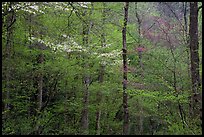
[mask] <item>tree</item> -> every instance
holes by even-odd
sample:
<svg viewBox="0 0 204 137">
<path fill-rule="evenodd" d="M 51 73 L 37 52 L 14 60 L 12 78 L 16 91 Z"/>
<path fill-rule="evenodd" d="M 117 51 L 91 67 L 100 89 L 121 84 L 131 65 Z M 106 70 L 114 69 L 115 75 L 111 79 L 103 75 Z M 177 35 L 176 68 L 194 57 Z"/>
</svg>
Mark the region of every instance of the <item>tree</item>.
<svg viewBox="0 0 204 137">
<path fill-rule="evenodd" d="M 87 134 L 85 135 L 89 134 L 89 118 L 88 120 L 89 113 L 88 109 L 89 103 L 89 86 L 91 79 L 90 74 L 89 74 L 85 72 L 83 78 L 84 88 L 83 103 L 83 107 L 81 117 L 82 132 L 82 134 Z M 89 43 L 89 34 L 91 30 L 89 29 L 91 29 L 92 21 L 88 19 L 85 20 L 88 22 L 83 22 L 83 30 L 82 35 L 83 33 L 83 46 L 87 47 Z M 82 14 L 84 17 L 88 17 L 86 16 L 89 15 L 89 17 L 90 17 L 93 11 L 93 4 L 91 4 L 92 8 L 89 13 L 90 14 L 87 14 L 87 9 L 84 10 Z M 89 64 L 90 63 L 86 62 L 88 58 L 86 55 L 87 58 L 84 58 L 85 63 L 84 68 L 87 70 L 85 70 L 86 72 L 89 68 Z"/>
<path fill-rule="evenodd" d="M 98 102 L 97 106 L 96 117 L 96 135 L 100 135 L 100 127 L 101 111 L 100 107 L 102 96 L 102 91 L 98 91 L 96 97 L 97 95 L 96 100 L 96 102 Z M 105 46 L 105 42 L 106 42 L 104 29 L 105 23 L 105 17 L 106 17 L 105 15 L 106 11 L 105 13 L 106 3 L 104 2 L 101 4 L 103 5 L 102 9 L 101 13 L 102 11 L 102 16 L 101 23 L 102 21 L 101 25 L 102 29 L 101 36 L 101 48 L 104 48 Z M 102 84 L 103 84 L 104 80 L 105 67 L 104 63 L 103 65 L 101 61 L 101 64 L 99 70 L 98 82 Z"/>
<path fill-rule="evenodd" d="M 5 110 L 8 113 L 11 108 L 10 97 L 11 84 L 12 76 L 12 72 L 11 74 L 12 69 L 11 64 L 8 62 L 11 62 L 12 58 L 12 49 L 14 45 L 14 35 L 13 37 L 14 29 L 14 24 L 16 20 L 16 14 L 14 9 L 13 8 L 14 3 L 12 2 L 8 2 L 7 4 L 6 2 L 7 9 L 11 9 L 7 11 L 8 12 L 5 17 L 6 36 L 6 59 L 7 63 L 5 67 L 6 67 L 5 78 L 6 76 L 6 97 Z"/>
<path fill-rule="evenodd" d="M 127 74 L 128 70 L 127 65 L 128 67 L 127 57 L 127 53 L 126 36 L 126 28 L 128 20 L 128 12 L 129 2 L 125 2 L 124 5 L 124 21 L 122 33 L 123 39 L 123 49 L 122 47 L 123 55 L 123 105 L 124 113 L 123 130 L 123 135 L 127 135 L 128 134 L 129 126 L 129 121 L 128 104 L 128 96 L 126 88 L 127 90 Z"/>
<path fill-rule="evenodd" d="M 187 65 L 186 61 L 187 57 L 185 53 L 187 41 L 183 40 L 190 35 L 185 31 L 189 28 L 187 19 L 189 16 L 187 2 L 183 6 L 183 10 L 187 13 L 182 13 L 182 3 L 165 3 L 160 5 L 161 12 L 156 9 L 157 3 L 128 3 L 122 3 L 60 2 L 3 2 L 2 7 L 2 107 L 2 134 L 7 135 L 13 134 L 22 135 L 40 134 L 45 135 L 76 135 L 81 134 L 114 135 L 129 134 L 133 135 L 182 134 L 201 134 L 201 129 L 199 115 L 199 96 L 193 98 L 194 108 L 193 113 L 196 115 L 188 118 L 186 114 L 189 110 L 189 93 L 191 85 L 186 69 Z M 198 16 L 198 35 L 203 34 L 200 30 L 202 17 Z M 136 75 L 144 72 L 144 77 Z M 200 62 L 199 70 L 203 66 Z M 199 54 L 201 57 L 201 51 L 199 47 Z M 180 23 L 185 24 L 182 28 Z"/>
<path fill-rule="evenodd" d="M 201 113 L 202 115 L 202 110 L 201 106 L 202 100 L 201 88 L 201 84 L 199 70 L 199 55 L 198 51 L 199 47 L 198 38 L 198 3 L 196 2 L 190 2 L 190 24 L 189 28 L 190 42 L 190 51 L 191 69 L 191 74 L 192 88 L 192 92 L 190 102 L 190 114 L 192 117 L 200 114 L 200 119 L 201 117 L 202 119 Z M 200 110 L 200 113 L 199 112 Z"/>
<path fill-rule="evenodd" d="M 143 47 L 144 48 L 141 43 L 141 28 L 142 20 L 138 13 L 138 6 L 136 1 L 135 4 L 135 13 L 138 25 L 138 29 L 137 31 L 139 35 L 138 40 L 138 47 L 136 48 L 138 52 L 138 63 L 141 70 L 140 74 L 142 77 L 143 79 L 144 77 L 144 75 L 143 68 L 144 70 L 142 60 Z M 140 109 L 140 116 L 139 120 L 140 132 L 141 136 L 143 133 L 143 108 L 142 104 L 143 100 L 142 98 L 140 99 L 138 99 L 138 103 L 141 104 Z"/>
<path fill-rule="evenodd" d="M 187 67 L 189 79 L 190 79 L 190 61 L 189 57 L 190 59 L 189 54 L 189 50 L 190 50 L 188 46 L 189 45 L 189 41 L 188 28 L 188 20 L 187 15 L 189 15 L 187 11 L 189 10 L 186 8 L 189 8 L 189 3 L 187 2 L 183 2 L 183 10 L 184 24 L 184 31 L 183 35 L 184 39 L 185 42 L 184 42 L 187 46 L 186 54 L 187 58 Z"/>
</svg>

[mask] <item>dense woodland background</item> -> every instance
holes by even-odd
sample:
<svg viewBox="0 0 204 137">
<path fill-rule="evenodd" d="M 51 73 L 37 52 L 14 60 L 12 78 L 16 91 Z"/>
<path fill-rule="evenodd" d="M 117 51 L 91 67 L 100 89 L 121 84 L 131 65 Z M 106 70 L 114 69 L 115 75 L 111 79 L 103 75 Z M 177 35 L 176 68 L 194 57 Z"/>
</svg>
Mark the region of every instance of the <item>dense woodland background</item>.
<svg viewBox="0 0 204 137">
<path fill-rule="evenodd" d="M 202 134 L 202 27 L 202 2 L 91 2 L 2 2 L 2 135 L 17 134 L 70 135 L 86 134 L 95 135 L 117 135 L 124 134 L 137 135 L 175 135 L 188 134 L 195 135 Z"/>
</svg>

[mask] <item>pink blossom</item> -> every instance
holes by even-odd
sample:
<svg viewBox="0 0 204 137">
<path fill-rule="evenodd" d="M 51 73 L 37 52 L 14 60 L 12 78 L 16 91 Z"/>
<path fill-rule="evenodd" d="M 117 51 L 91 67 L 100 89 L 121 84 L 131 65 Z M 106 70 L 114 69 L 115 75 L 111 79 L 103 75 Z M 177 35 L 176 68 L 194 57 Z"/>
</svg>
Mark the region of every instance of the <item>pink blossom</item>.
<svg viewBox="0 0 204 137">
<path fill-rule="evenodd" d="M 138 47 L 137 49 L 136 47 L 137 51 L 142 52 L 146 49 L 142 47 Z"/>
</svg>

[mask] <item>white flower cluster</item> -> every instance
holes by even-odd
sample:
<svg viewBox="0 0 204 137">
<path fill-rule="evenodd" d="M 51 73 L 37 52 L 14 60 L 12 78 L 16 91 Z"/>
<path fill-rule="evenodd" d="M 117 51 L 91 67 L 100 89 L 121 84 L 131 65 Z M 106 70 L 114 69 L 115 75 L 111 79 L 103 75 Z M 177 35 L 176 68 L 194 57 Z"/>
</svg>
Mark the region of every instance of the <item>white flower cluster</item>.
<svg viewBox="0 0 204 137">
<path fill-rule="evenodd" d="M 19 2 L 15 4 L 14 4 L 12 8 L 13 9 L 16 11 L 21 10 L 28 12 L 32 14 L 42 13 L 45 14 L 44 11 L 40 10 L 39 7 L 36 2 Z M 41 6 L 45 9 L 51 6 L 55 8 L 56 9 L 62 10 L 64 11 L 68 11 L 72 9 L 70 8 L 68 8 L 68 4 L 65 2 L 42 2 Z M 90 2 L 77 2 L 77 4 L 81 7 L 88 8 L 88 4 L 90 4 Z M 6 7 L 8 3 L 9 2 L 6 2 L 2 3 L 2 15 L 4 12 L 4 7 Z M 12 9 L 10 8 L 7 10 L 9 11 Z"/>
<path fill-rule="evenodd" d="M 33 42 L 36 41 L 40 43 L 42 43 L 49 47 L 55 51 L 58 50 L 56 51 L 64 52 L 62 51 L 69 52 L 75 52 L 73 51 L 82 52 L 86 52 L 88 53 L 92 50 L 80 45 L 77 43 L 75 41 L 72 37 L 70 37 L 65 34 L 61 35 L 67 40 L 61 43 L 55 44 L 51 42 L 50 41 L 49 39 L 45 40 L 43 40 L 39 38 L 33 37 L 29 38 L 29 41 Z M 101 59 L 101 64 L 106 65 L 120 65 L 122 64 L 122 60 L 119 60 L 122 58 L 118 57 L 121 55 L 121 51 L 119 50 L 113 50 L 108 53 L 105 53 L 91 52 L 91 56 L 92 54 L 93 56 Z"/>
<path fill-rule="evenodd" d="M 65 38 L 66 38 L 66 41 L 62 43 L 57 45 L 59 48 L 60 46 L 62 50 L 68 52 L 76 51 L 83 52 L 87 51 L 87 50 L 76 42 L 75 41 L 72 37 L 70 37 L 65 34 L 61 35 Z"/>
<path fill-rule="evenodd" d="M 67 3 L 63 2 L 49 2 L 49 4 L 53 5 L 55 9 L 57 9 L 65 11 L 69 11 L 70 10 L 67 6 Z"/>
<path fill-rule="evenodd" d="M 124 60 L 119 60 L 118 59 L 114 60 L 111 64 L 112 65 L 122 65 L 123 61 Z"/>
<path fill-rule="evenodd" d="M 42 43 L 51 48 L 55 49 L 54 46 L 55 44 L 51 42 L 45 40 L 39 39 L 41 38 L 32 37 L 30 38 L 29 36 L 28 40 L 32 42 L 36 41 L 40 43 Z"/>
<path fill-rule="evenodd" d="M 46 14 L 41 10 L 40 10 L 38 5 L 32 5 L 30 6 L 26 9 L 24 10 L 23 8 L 23 10 L 33 14 L 40 13 Z"/>
<path fill-rule="evenodd" d="M 101 64 L 106 65 L 117 65 L 122 64 L 122 60 L 118 60 L 121 58 L 119 56 L 121 55 L 121 51 L 117 50 L 112 50 L 111 52 L 107 53 L 103 53 L 98 55 L 97 57 L 102 59 Z"/>
<path fill-rule="evenodd" d="M 67 41 L 61 43 L 55 44 L 51 42 L 49 41 L 51 40 L 43 40 L 39 38 L 33 37 L 29 38 L 28 40 L 32 42 L 36 41 L 40 43 L 42 43 L 51 48 L 54 50 L 63 51 L 70 52 L 75 51 L 84 52 L 88 51 L 83 47 L 79 45 L 77 45 L 79 44 L 75 42 L 74 39 L 64 34 L 61 36 L 66 37 L 67 37 Z"/>
<path fill-rule="evenodd" d="M 103 53 L 98 56 L 99 58 L 102 57 L 113 58 L 117 57 L 122 53 L 118 50 L 114 50 L 108 53 Z"/>
<path fill-rule="evenodd" d="M 89 2 L 77 2 L 81 7 L 88 8 L 88 6 L 87 5 L 91 3 Z"/>
<path fill-rule="evenodd" d="M 58 45 L 60 44 L 57 45 L 61 47 L 63 51 L 70 52 L 76 51 L 81 52 L 86 52 L 87 50 L 81 46 L 80 45 L 76 45 L 72 44 L 74 45 L 70 45 L 66 43 L 62 43 L 62 45 Z"/>
<path fill-rule="evenodd" d="M 41 9 L 40 11 L 38 4 L 37 6 L 35 2 L 20 2 L 18 3 L 12 6 L 14 7 L 12 7 L 15 11 L 22 10 L 28 12 L 32 14 L 42 13 L 45 14 Z"/>
</svg>

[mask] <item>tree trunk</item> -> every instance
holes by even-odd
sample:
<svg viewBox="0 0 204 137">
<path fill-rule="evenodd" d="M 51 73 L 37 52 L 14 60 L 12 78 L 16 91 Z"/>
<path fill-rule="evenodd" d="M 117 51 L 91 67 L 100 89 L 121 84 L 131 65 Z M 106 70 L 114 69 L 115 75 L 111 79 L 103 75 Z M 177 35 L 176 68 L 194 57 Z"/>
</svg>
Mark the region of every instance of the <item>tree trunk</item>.
<svg viewBox="0 0 204 137">
<path fill-rule="evenodd" d="M 183 2 L 184 17 L 184 36 L 183 34 L 184 38 L 185 42 L 184 42 L 187 46 L 186 54 L 187 58 L 187 69 L 189 80 L 190 78 L 190 60 L 189 49 L 190 51 L 189 46 L 189 42 L 188 27 L 187 12 L 187 6 L 188 2 Z"/>
<path fill-rule="evenodd" d="M 198 51 L 199 47 L 198 40 L 198 3 L 196 2 L 190 2 L 190 25 L 189 29 L 190 41 L 190 46 L 191 72 L 192 89 L 192 93 L 190 103 L 190 114 L 193 118 L 194 117 L 197 115 L 199 115 L 199 109 L 201 110 L 201 114 L 202 112 L 201 104 L 202 102 L 201 85 L 199 71 L 199 55 Z"/>
<path fill-rule="evenodd" d="M 139 15 L 137 11 L 137 2 L 135 2 L 135 13 L 138 25 L 137 29 L 138 28 L 137 32 L 138 30 L 139 37 L 138 39 L 139 47 L 140 45 L 141 40 L 140 42 L 141 38 L 140 40 L 141 32 L 141 17 L 140 19 Z"/>
<path fill-rule="evenodd" d="M 10 88 L 11 72 L 11 67 L 9 61 L 10 63 L 11 57 L 11 49 L 13 46 L 13 28 L 14 30 L 13 24 L 15 21 L 15 13 L 13 9 L 12 8 L 13 1 L 9 3 L 9 8 L 12 9 L 12 11 L 7 15 L 6 20 L 6 29 L 7 27 L 6 32 L 7 32 L 6 36 L 7 38 L 6 45 L 6 58 L 7 62 L 6 71 L 6 97 L 5 110 L 10 110 L 10 102 L 9 104 L 10 96 Z"/>
<path fill-rule="evenodd" d="M 141 22 L 142 22 L 140 17 L 139 16 L 137 8 L 137 2 L 135 2 L 135 13 L 138 25 L 138 30 L 137 30 L 139 35 L 138 40 L 138 48 L 142 48 L 141 41 Z M 143 118 L 144 120 L 143 113 L 143 107 L 142 105 L 143 101 L 142 96 L 139 100 L 138 98 L 138 103 L 142 104 L 138 106 L 140 106 L 140 111 L 139 115 L 140 113 L 139 120 L 139 132 L 141 136 L 143 133 L 143 120 L 144 122 Z M 143 79 L 144 75 L 143 69 L 142 56 L 142 51 L 138 51 L 138 58 L 139 58 L 138 62 L 140 69 L 141 69 L 140 74 Z"/>
<path fill-rule="evenodd" d="M 128 71 L 127 67 L 128 63 L 127 65 L 127 54 L 126 37 L 126 29 L 128 18 L 128 12 L 129 2 L 125 2 L 124 5 L 124 23 L 122 32 L 123 40 L 123 49 L 122 47 L 123 55 L 123 103 L 124 113 L 123 130 L 123 135 L 128 135 L 129 125 L 129 120 L 128 103 L 128 97 L 126 89 L 127 89 L 127 69 Z"/>
<path fill-rule="evenodd" d="M 83 103 L 83 107 L 81 119 L 82 131 L 83 129 L 82 134 L 86 134 L 84 135 L 88 134 L 88 124 L 89 126 L 88 119 L 88 113 L 89 97 L 89 93 L 88 89 L 90 78 L 88 74 L 84 74 L 83 79 L 84 88 Z M 83 27 L 83 45 L 86 46 L 88 45 L 88 25 L 84 24 Z M 88 69 L 88 65 L 86 62 L 84 67 L 87 69 Z"/>
<path fill-rule="evenodd" d="M 40 68 L 40 73 L 38 75 L 38 110 L 40 111 L 42 107 L 43 103 L 42 105 L 43 101 L 42 103 L 43 91 L 43 77 L 42 68 Z M 38 58 L 38 63 L 41 64 L 44 62 L 44 57 L 42 53 L 41 53 Z"/>
<path fill-rule="evenodd" d="M 40 70 L 39 68 L 40 72 L 38 74 L 37 78 L 38 92 L 37 101 L 38 107 L 37 111 L 38 110 L 36 114 L 37 114 L 36 117 L 38 117 L 43 106 L 43 99 L 42 101 L 43 95 L 43 74 L 41 66 L 40 65 Z M 43 53 L 40 53 L 40 54 L 37 59 L 38 64 L 41 65 L 44 61 L 44 57 Z M 36 120 L 37 124 L 36 122 L 36 134 L 40 134 L 40 130 L 39 128 L 40 126 Z"/>
<path fill-rule="evenodd" d="M 88 112 L 89 98 L 89 89 L 88 91 L 89 85 L 91 80 L 90 75 L 85 72 L 84 76 L 83 77 L 84 90 L 83 101 L 83 107 L 82 111 L 81 120 L 82 134 L 86 135 L 89 134 L 89 121 L 88 116 L 89 110 Z M 83 37 L 83 44 L 86 48 L 88 46 L 89 42 L 88 36 L 91 30 L 92 22 L 91 20 L 88 25 L 87 23 L 86 25 L 86 22 L 83 22 L 83 33 L 82 31 Z M 85 18 L 89 18 L 85 16 L 88 14 L 87 13 L 87 9 L 85 9 L 83 13 L 83 15 Z M 89 65 L 85 60 L 85 63 L 84 68 L 87 69 L 88 69 Z M 93 11 L 93 3 L 91 3 L 92 8 L 91 9 L 89 15 L 90 17 Z M 88 59 L 87 57 L 86 59 Z"/>
<path fill-rule="evenodd" d="M 101 110 L 99 108 L 96 113 L 96 135 L 100 135 L 100 124 Z"/>
<path fill-rule="evenodd" d="M 101 91 L 98 91 L 97 95 L 96 99 L 97 98 L 96 102 L 98 102 L 97 106 L 96 119 L 96 135 L 100 135 L 100 119 L 101 115 L 100 104 L 102 96 L 102 95 Z M 106 40 L 105 39 L 104 27 L 105 21 L 105 2 L 103 2 L 102 17 L 102 23 L 100 24 L 102 24 L 101 28 L 102 26 L 101 41 L 101 47 L 103 48 L 105 45 Z M 101 64 L 99 70 L 99 75 L 98 79 L 99 83 L 103 83 L 104 79 L 105 65 L 103 64 Z"/>
<path fill-rule="evenodd" d="M 100 105 L 102 97 L 102 95 L 101 91 L 98 91 L 96 97 L 97 106 L 96 117 L 96 128 L 95 126 L 96 131 L 96 135 L 100 135 L 100 118 L 101 114 Z M 99 83 L 103 83 L 104 79 L 104 76 L 105 66 L 101 65 L 99 73 L 99 78 L 98 79 Z"/>
</svg>

